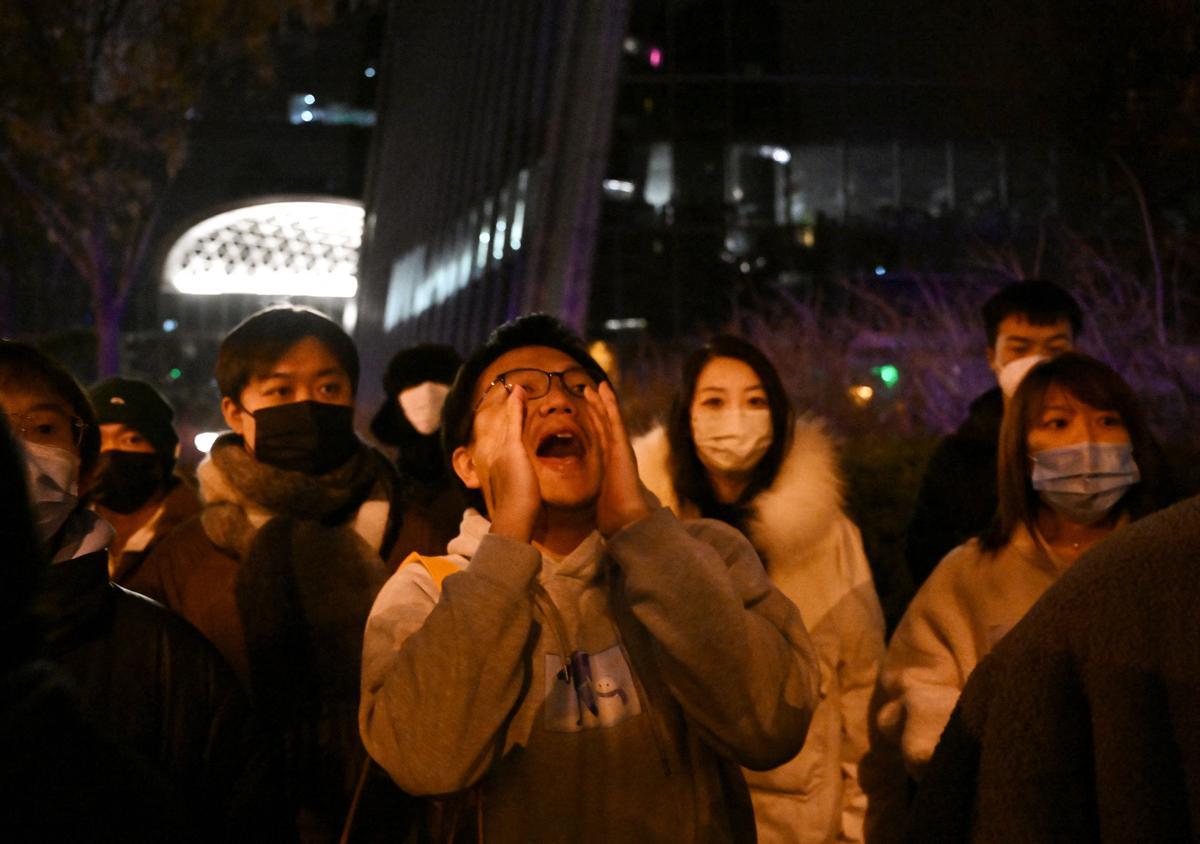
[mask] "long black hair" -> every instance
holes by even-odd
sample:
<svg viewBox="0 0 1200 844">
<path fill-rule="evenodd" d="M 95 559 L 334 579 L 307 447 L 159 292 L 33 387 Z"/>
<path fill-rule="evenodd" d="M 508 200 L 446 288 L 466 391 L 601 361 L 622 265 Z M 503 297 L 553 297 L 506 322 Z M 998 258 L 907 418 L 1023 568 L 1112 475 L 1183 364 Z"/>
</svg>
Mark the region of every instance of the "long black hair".
<svg viewBox="0 0 1200 844">
<path fill-rule="evenodd" d="M 697 507 L 703 516 L 720 519 L 741 528 L 749 502 L 775 480 L 791 442 L 794 412 L 776 368 L 757 347 L 745 340 L 729 335 L 716 335 L 685 359 L 682 369 L 679 391 L 674 398 L 668 420 L 667 433 L 670 446 L 670 472 L 675 491 L 681 502 L 689 502 Z M 691 409 L 699 376 L 707 364 L 715 358 L 732 358 L 747 364 L 757 375 L 766 395 L 772 426 L 772 441 L 766 452 L 751 472 L 749 483 L 737 501 L 728 504 L 718 500 L 696 452 L 691 423 Z"/>
</svg>

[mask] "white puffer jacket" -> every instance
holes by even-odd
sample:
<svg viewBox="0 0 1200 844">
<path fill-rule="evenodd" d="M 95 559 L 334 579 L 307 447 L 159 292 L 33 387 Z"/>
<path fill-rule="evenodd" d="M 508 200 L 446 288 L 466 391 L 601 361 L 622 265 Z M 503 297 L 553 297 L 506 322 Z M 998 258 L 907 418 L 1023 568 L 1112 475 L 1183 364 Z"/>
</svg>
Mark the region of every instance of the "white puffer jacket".
<svg viewBox="0 0 1200 844">
<path fill-rule="evenodd" d="M 799 609 L 822 665 L 821 696 L 803 750 L 785 765 L 767 772 L 745 771 L 754 806 L 759 842 L 861 841 L 867 799 L 858 784 L 858 764 L 868 746 L 867 710 L 884 652 L 884 622 L 858 529 L 843 513 L 841 482 L 832 443 L 819 420 L 801 419 L 795 426 L 792 445 L 773 484 L 754 499 L 747 533 L 764 560 L 771 580 Z M 698 516 L 695 507 L 679 501 L 669 473 L 669 446 L 664 429 L 657 428 L 634 441 L 640 473 L 648 488 L 682 517 Z"/>
</svg>

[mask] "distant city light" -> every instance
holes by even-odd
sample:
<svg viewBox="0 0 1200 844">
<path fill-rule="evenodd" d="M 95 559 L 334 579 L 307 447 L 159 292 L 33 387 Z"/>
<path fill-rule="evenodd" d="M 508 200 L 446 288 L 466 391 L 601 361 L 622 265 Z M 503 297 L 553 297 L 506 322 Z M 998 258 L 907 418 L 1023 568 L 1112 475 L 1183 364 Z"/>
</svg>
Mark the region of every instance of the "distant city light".
<svg viewBox="0 0 1200 844">
<path fill-rule="evenodd" d="M 373 66 L 369 66 L 364 69 L 364 76 L 367 78 L 374 78 L 376 75 L 376 70 Z"/>
<path fill-rule="evenodd" d="M 209 453 L 216 440 L 220 436 L 220 432 L 203 432 L 195 435 L 193 442 L 196 448 L 200 453 L 207 454 Z"/>
<path fill-rule="evenodd" d="M 492 257 L 496 260 L 502 260 L 504 256 L 504 249 L 506 240 L 507 223 L 503 215 L 496 220 L 496 235 L 492 244 Z"/>
<path fill-rule="evenodd" d="M 877 265 L 874 269 L 874 274 L 877 276 L 884 276 L 887 272 L 886 268 L 881 265 Z"/>
<path fill-rule="evenodd" d="M 661 66 L 663 58 L 662 52 L 660 48 L 654 47 L 649 50 L 648 58 L 649 63 L 652 67 L 657 68 Z"/>
<path fill-rule="evenodd" d="M 612 382 L 614 387 L 619 387 L 620 377 L 620 370 L 618 357 L 610 345 L 602 339 L 597 339 L 588 346 L 588 352 L 601 367 Z"/>
<path fill-rule="evenodd" d="M 303 96 L 303 100 L 306 105 L 313 105 L 316 100 L 315 96 L 312 94 L 306 94 Z"/>
<path fill-rule="evenodd" d="M 783 147 L 766 145 L 759 148 L 759 155 L 770 158 L 780 164 L 786 164 L 790 162 L 792 157 L 790 151 Z"/>
<path fill-rule="evenodd" d="M 894 388 L 898 382 L 900 377 L 900 373 L 898 368 L 891 364 L 887 364 L 874 367 L 871 369 L 889 389 Z"/>
<path fill-rule="evenodd" d="M 874 389 L 868 385 L 856 385 L 849 388 L 848 392 L 851 399 L 860 406 L 864 406 L 874 397 Z"/>
<path fill-rule="evenodd" d="M 624 318 L 622 319 L 610 319 L 605 321 L 604 326 L 605 330 L 611 331 L 634 330 L 644 330 L 648 325 L 648 320 L 644 318 Z"/>
<path fill-rule="evenodd" d="M 177 321 L 173 319 L 165 319 L 162 324 L 162 330 L 167 333 L 172 332 L 177 329 L 178 325 Z"/>
<path fill-rule="evenodd" d="M 602 181 L 602 186 L 605 192 L 611 195 L 615 195 L 620 198 L 628 198 L 632 197 L 636 189 L 635 184 L 630 181 L 614 179 L 606 179 Z"/>
<path fill-rule="evenodd" d="M 626 53 L 631 54 L 636 54 L 641 46 L 637 38 L 631 37 L 626 37 L 623 42 L 623 48 Z"/>
</svg>

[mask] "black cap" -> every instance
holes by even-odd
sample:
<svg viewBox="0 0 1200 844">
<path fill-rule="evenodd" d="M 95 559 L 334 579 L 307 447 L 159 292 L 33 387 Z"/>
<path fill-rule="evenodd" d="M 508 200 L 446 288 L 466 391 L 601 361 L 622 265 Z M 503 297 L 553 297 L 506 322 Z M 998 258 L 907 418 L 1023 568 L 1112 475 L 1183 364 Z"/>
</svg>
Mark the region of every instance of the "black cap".
<svg viewBox="0 0 1200 844">
<path fill-rule="evenodd" d="M 173 426 L 174 411 L 166 399 L 150 384 L 141 380 L 113 377 L 94 385 L 89 391 L 96 413 L 98 424 L 123 424 L 138 431 L 148 440 L 157 452 L 173 459 L 178 442 L 178 436 Z"/>
</svg>

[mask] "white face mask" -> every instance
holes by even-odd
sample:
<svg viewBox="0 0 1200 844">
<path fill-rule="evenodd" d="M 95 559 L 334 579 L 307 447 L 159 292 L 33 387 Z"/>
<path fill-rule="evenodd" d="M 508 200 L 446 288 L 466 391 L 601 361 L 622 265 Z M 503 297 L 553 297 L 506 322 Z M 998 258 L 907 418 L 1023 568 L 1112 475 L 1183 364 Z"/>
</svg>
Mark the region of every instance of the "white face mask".
<svg viewBox="0 0 1200 844">
<path fill-rule="evenodd" d="M 57 533 L 78 504 L 78 481 L 80 466 L 79 456 L 65 449 L 41 444 L 22 442 L 26 457 L 25 463 L 29 491 L 40 538 L 45 544 Z"/>
<path fill-rule="evenodd" d="M 1005 398 L 1012 398 L 1023 379 L 1034 366 L 1049 358 L 1041 355 L 1030 355 L 1025 357 L 1017 358 L 1004 365 L 998 374 L 997 379 Z"/>
<path fill-rule="evenodd" d="M 693 412 L 691 419 L 693 438 L 698 456 L 702 464 L 711 471 L 726 472 L 747 472 L 757 465 L 772 443 L 772 423 L 769 409 L 745 409 L 741 408 L 708 410 L 701 407 Z"/>
<path fill-rule="evenodd" d="M 429 435 L 436 431 L 440 424 L 440 414 L 449 390 L 449 385 L 427 381 L 402 391 L 398 394 L 398 401 L 407 419 L 420 434 Z"/>
</svg>

